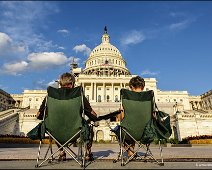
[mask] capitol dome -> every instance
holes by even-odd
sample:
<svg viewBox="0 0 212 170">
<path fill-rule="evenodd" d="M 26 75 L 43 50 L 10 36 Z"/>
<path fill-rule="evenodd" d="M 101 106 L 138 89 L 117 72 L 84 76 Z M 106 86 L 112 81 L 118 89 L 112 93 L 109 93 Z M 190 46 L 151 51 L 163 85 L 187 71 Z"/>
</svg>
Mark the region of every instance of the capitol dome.
<svg viewBox="0 0 212 170">
<path fill-rule="evenodd" d="M 102 36 L 102 43 L 93 49 L 90 55 L 85 64 L 86 67 L 85 68 L 83 72 L 85 74 L 89 75 L 108 76 L 128 75 L 130 75 L 130 73 L 126 67 L 126 63 L 122 57 L 121 53 L 120 52 L 116 47 L 111 44 L 110 43 L 110 38 L 108 34 L 107 33 L 107 29 L 105 26 L 104 33 Z"/>
</svg>

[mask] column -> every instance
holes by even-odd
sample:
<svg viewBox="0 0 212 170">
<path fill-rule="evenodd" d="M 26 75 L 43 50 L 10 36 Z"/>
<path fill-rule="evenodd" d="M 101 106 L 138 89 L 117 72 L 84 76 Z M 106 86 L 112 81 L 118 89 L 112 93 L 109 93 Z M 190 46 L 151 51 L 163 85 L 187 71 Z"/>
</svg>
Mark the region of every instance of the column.
<svg viewBox="0 0 212 170">
<path fill-rule="evenodd" d="M 96 83 L 94 83 L 94 102 L 96 102 L 96 92 L 97 88 Z"/>
<path fill-rule="evenodd" d="M 114 83 L 110 83 L 112 84 L 112 102 L 114 102 Z"/>
<path fill-rule="evenodd" d="M 85 86 L 83 85 L 85 85 L 83 81 L 82 85 L 84 94 L 85 96 Z"/>
<path fill-rule="evenodd" d="M 106 100 L 105 87 L 105 83 L 103 83 L 103 102 L 107 101 Z"/>
<path fill-rule="evenodd" d="M 123 83 L 120 83 L 120 87 L 122 90 L 123 86 Z"/>
<path fill-rule="evenodd" d="M 91 82 L 91 100 L 94 100 L 94 95 L 93 82 Z"/>
</svg>

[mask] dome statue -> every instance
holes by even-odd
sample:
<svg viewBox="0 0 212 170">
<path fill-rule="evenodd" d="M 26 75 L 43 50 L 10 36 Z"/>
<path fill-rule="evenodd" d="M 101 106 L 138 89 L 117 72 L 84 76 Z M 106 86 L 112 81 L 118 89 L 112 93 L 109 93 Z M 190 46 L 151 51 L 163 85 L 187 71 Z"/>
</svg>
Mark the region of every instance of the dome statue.
<svg viewBox="0 0 212 170">
<path fill-rule="evenodd" d="M 110 37 L 107 32 L 107 28 L 106 25 L 104 29 L 104 33 L 102 36 L 102 43 L 93 49 L 90 55 L 85 64 L 85 68 L 83 72 L 85 74 L 89 75 L 108 76 L 131 75 L 130 74 L 130 73 L 126 67 L 126 63 L 122 57 L 121 53 L 120 52 L 116 47 L 111 44 L 110 43 Z"/>
</svg>

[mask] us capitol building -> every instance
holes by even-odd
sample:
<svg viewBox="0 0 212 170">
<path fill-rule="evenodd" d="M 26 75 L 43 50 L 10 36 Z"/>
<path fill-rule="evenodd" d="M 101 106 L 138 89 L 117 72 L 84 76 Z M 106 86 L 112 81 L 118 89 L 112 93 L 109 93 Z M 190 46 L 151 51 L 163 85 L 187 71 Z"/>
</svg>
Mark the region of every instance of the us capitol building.
<svg viewBox="0 0 212 170">
<path fill-rule="evenodd" d="M 83 69 L 78 67 L 77 63 L 73 60 L 70 70 L 76 77 L 76 86 L 80 85 L 83 87 L 85 96 L 86 96 L 95 112 L 99 115 L 107 114 L 120 108 L 120 89 L 124 88 L 129 89 L 129 80 L 136 75 L 131 74 L 126 66 L 126 62 L 117 48 L 110 43 L 110 37 L 107 32 L 107 28 L 105 27 L 100 44 L 92 50 L 85 64 L 85 68 Z M 156 78 L 144 78 L 145 82 L 145 90 L 153 90 L 155 95 L 156 102 L 160 110 L 162 110 L 170 114 L 171 118 L 171 123 L 173 131 L 172 137 L 181 140 L 185 137 L 190 136 L 212 134 L 212 118 L 211 105 L 208 109 L 208 101 L 212 102 L 211 91 L 207 92 L 209 95 L 205 93 L 207 100 L 205 101 L 201 100 L 205 97 L 199 96 L 189 96 L 188 91 L 162 91 L 157 88 L 157 82 Z M 15 104 L 17 108 L 26 108 L 24 109 L 18 109 L 13 112 L 17 112 L 17 120 L 10 123 L 12 128 L 12 134 L 24 135 L 34 127 L 35 127 L 40 120 L 36 120 L 36 113 L 48 91 L 44 90 L 24 90 L 23 94 L 13 94 L 11 95 L 16 102 Z M 109 124 L 112 128 L 119 124 L 114 117 L 106 121 L 104 120 L 100 121 L 98 127 L 94 127 L 94 140 L 101 140 L 114 141 L 115 139 L 114 134 L 110 131 Z M 4 125 L 3 133 L 11 134 L 11 129 Z M 1 130 L 1 123 L 0 128 Z"/>
</svg>

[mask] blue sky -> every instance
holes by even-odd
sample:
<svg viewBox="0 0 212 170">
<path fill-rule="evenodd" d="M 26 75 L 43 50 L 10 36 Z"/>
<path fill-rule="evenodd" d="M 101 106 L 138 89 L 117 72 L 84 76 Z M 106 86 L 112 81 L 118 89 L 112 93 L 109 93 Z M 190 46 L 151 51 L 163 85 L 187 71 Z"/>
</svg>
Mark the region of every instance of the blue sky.
<svg viewBox="0 0 212 170">
<path fill-rule="evenodd" d="M 211 75 L 212 71 L 212 24 L 211 20 L 212 14 L 212 2 L 208 1 L 158 1 L 160 2 L 146 1 L 118 1 L 114 2 L 110 1 L 83 1 L 79 2 L 75 1 L 39 1 L 35 2 L 25 1 L 0 1 L 0 88 L 9 93 L 22 93 L 24 89 L 45 89 L 52 82 L 58 78 L 61 73 L 65 72 L 69 72 L 69 66 L 70 62 L 73 57 L 78 58 L 79 66 L 84 68 L 84 63 L 87 58 L 89 53 L 93 48 L 101 43 L 101 37 L 103 33 L 104 26 L 107 26 L 111 44 L 115 45 L 120 51 L 123 57 L 127 63 L 127 67 L 132 74 L 136 74 L 145 78 L 154 77 L 158 80 L 157 87 L 161 90 L 185 90 L 191 95 L 200 95 L 211 89 L 212 81 Z"/>
</svg>

